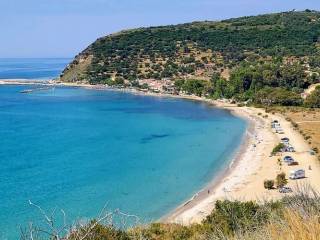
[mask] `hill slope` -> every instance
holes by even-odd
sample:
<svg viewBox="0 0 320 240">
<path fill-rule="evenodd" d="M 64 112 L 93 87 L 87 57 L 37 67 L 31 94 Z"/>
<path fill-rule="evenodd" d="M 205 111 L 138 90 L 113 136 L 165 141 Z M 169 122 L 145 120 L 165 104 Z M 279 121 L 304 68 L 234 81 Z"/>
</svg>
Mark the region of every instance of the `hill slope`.
<svg viewBox="0 0 320 240">
<path fill-rule="evenodd" d="M 93 83 L 107 83 L 110 79 L 121 78 L 132 81 L 138 79 L 191 78 L 209 79 L 215 72 L 224 73 L 245 61 L 265 61 L 271 58 L 288 58 L 293 56 L 299 58 L 319 55 L 320 37 L 320 12 L 306 10 L 302 12 L 289 12 L 231 19 L 218 22 L 200 22 L 171 26 L 143 28 L 125 31 L 100 38 L 92 44 L 75 58 L 73 62 L 64 70 L 60 80 L 67 82 L 83 81 Z"/>
</svg>

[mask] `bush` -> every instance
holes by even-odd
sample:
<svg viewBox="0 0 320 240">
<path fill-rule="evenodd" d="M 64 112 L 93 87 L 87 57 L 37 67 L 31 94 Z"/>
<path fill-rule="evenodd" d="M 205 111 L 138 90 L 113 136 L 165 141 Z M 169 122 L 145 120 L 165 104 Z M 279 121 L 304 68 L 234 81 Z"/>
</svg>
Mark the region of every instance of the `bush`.
<svg viewBox="0 0 320 240">
<path fill-rule="evenodd" d="M 267 220 L 269 215 L 265 209 L 260 207 L 258 204 L 252 201 L 246 202 L 235 201 L 233 202 L 227 200 L 223 201 L 217 201 L 214 209 L 212 213 L 207 217 L 203 223 L 210 228 L 213 233 L 218 229 L 225 234 L 233 234 L 241 230 L 248 230 L 257 228 L 261 225 Z"/>
<path fill-rule="evenodd" d="M 167 224 L 157 223 L 153 223 L 148 226 L 144 228 L 141 228 L 141 227 L 130 230 L 130 234 L 131 240 L 142 239 L 159 239 L 167 240 L 171 239 L 176 240 L 182 240 L 191 239 L 192 235 L 196 233 L 197 229 L 193 229 L 193 227 L 188 227 L 176 224 Z"/>
<path fill-rule="evenodd" d="M 279 143 L 277 146 L 276 145 L 272 151 L 271 155 L 274 155 L 282 151 L 282 149 L 286 146 L 282 143 Z"/>
<path fill-rule="evenodd" d="M 286 178 L 286 174 L 285 173 L 281 173 L 277 175 L 276 180 L 277 187 L 280 188 L 286 185 L 288 182 Z"/>
<path fill-rule="evenodd" d="M 82 239 L 78 236 L 87 236 L 84 239 L 97 240 L 107 239 L 114 240 L 130 240 L 130 238 L 127 232 L 122 230 L 117 229 L 111 226 L 106 226 L 101 224 L 97 224 L 96 221 L 92 221 L 87 225 L 85 226 L 80 228 L 75 232 L 71 233 L 68 238 L 68 240 L 75 240 Z M 91 231 L 87 230 L 91 229 Z"/>
<path fill-rule="evenodd" d="M 274 188 L 274 184 L 275 184 L 274 180 L 265 180 L 264 183 L 264 188 L 269 190 Z"/>
</svg>

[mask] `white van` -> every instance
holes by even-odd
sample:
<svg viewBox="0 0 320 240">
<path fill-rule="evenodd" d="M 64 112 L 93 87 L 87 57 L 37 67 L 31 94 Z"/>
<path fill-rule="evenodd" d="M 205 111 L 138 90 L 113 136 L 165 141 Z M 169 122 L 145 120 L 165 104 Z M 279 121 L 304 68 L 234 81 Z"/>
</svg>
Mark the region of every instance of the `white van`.
<svg viewBox="0 0 320 240">
<path fill-rule="evenodd" d="M 305 170 L 301 169 L 297 170 L 295 170 L 290 172 L 289 178 L 295 180 L 293 179 L 298 179 L 305 178 Z"/>
</svg>

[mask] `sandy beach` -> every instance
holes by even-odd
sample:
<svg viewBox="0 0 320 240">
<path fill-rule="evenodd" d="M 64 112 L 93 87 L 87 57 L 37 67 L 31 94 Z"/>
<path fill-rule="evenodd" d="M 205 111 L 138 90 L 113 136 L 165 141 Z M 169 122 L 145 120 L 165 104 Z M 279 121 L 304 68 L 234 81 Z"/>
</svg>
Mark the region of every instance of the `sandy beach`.
<svg viewBox="0 0 320 240">
<path fill-rule="evenodd" d="M 164 217 L 163 221 L 168 222 L 172 222 L 186 225 L 194 223 L 198 223 L 206 217 L 214 208 L 215 201 L 220 199 L 239 200 L 248 200 L 263 201 L 273 199 L 278 199 L 284 196 L 276 190 L 266 190 L 263 185 L 263 181 L 267 179 L 274 179 L 278 173 L 284 172 L 288 176 L 291 170 L 302 169 L 306 170 L 306 178 L 297 180 L 289 180 L 288 186 L 295 191 L 305 185 L 309 185 L 320 192 L 320 164 L 316 157 L 309 154 L 310 147 L 301 135 L 292 127 L 290 122 L 286 121 L 280 114 L 270 115 L 266 118 L 262 117 L 267 115 L 264 110 L 250 107 L 237 107 L 218 102 L 217 106 L 229 109 L 235 114 L 241 117 L 247 118 L 250 124 L 241 148 L 236 155 L 232 165 L 221 178 L 211 183 L 204 189 L 190 200 L 179 207 L 175 211 Z M 270 156 L 272 150 L 280 141 L 284 137 L 288 137 L 292 146 L 296 149 L 296 153 L 282 153 L 277 156 Z M 295 160 L 299 162 L 299 166 L 288 166 L 284 164 L 280 167 L 277 160 L 287 155 L 292 156 Z M 273 132 L 271 126 L 271 121 L 275 119 L 279 121 L 284 131 L 281 135 Z"/>
<path fill-rule="evenodd" d="M 283 172 L 288 176 L 291 170 L 304 169 L 306 172 L 306 178 L 298 180 L 289 180 L 288 186 L 295 190 L 300 186 L 307 184 L 313 187 L 315 190 L 320 191 L 320 163 L 315 156 L 309 155 L 310 147 L 299 132 L 293 129 L 292 124 L 286 120 L 282 115 L 267 113 L 262 109 L 250 107 L 239 107 L 226 101 L 215 101 L 195 96 L 183 95 L 175 96 L 167 94 L 161 94 L 140 92 L 134 89 L 117 89 L 109 88 L 103 85 L 97 85 L 66 83 L 57 83 L 50 81 L 42 85 L 47 85 L 81 87 L 104 90 L 108 89 L 139 94 L 163 97 L 185 98 L 191 100 L 202 101 L 215 106 L 229 110 L 234 114 L 248 121 L 248 127 L 240 147 L 234 157 L 233 161 L 226 170 L 216 177 L 203 189 L 172 212 L 160 219 L 163 222 L 172 222 L 187 225 L 193 223 L 197 223 L 204 219 L 213 209 L 216 200 L 220 199 L 243 200 L 250 200 L 263 201 L 269 199 L 278 199 L 285 195 L 280 193 L 276 189 L 272 190 L 266 190 L 263 185 L 264 180 L 269 179 L 275 179 L 277 174 Z M 297 150 L 293 153 L 283 153 L 276 156 L 271 156 L 272 149 L 279 143 L 282 137 L 288 137 L 292 146 Z M 288 166 L 284 163 L 279 167 L 278 158 L 282 158 L 287 155 L 292 156 L 295 160 L 299 162 L 299 166 Z M 271 120 L 278 120 L 284 130 L 284 134 L 278 134 L 272 131 L 271 124 Z M 37 82 L 29 82 L 18 80 L 0 80 L 0 84 L 37 84 Z"/>
</svg>

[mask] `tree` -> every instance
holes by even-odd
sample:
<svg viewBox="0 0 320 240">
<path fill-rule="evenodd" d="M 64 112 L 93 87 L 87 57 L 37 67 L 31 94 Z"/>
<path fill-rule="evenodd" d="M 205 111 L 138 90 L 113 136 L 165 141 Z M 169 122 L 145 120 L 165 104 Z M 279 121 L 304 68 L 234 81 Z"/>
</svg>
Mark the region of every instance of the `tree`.
<svg viewBox="0 0 320 240">
<path fill-rule="evenodd" d="M 258 91 L 254 96 L 254 102 L 259 104 L 270 105 L 292 106 L 298 106 L 302 104 L 303 100 L 299 94 L 285 89 L 283 88 L 273 88 L 267 87 Z"/>
<path fill-rule="evenodd" d="M 209 83 L 207 81 L 199 80 L 190 79 L 185 81 L 182 87 L 182 90 L 186 91 L 189 94 L 194 94 L 198 96 L 201 96 L 205 94 L 206 93 L 205 90 L 209 88 L 207 86 Z"/>
<path fill-rule="evenodd" d="M 119 77 L 117 77 L 114 82 L 115 85 L 123 85 L 124 83 L 124 79 Z"/>
<path fill-rule="evenodd" d="M 211 79 L 211 83 L 213 88 L 213 94 L 214 98 L 228 98 L 232 97 L 232 93 L 231 95 L 230 92 L 229 86 L 227 80 L 221 77 L 220 74 L 216 74 L 218 73 L 214 74 L 213 75 Z"/>
<path fill-rule="evenodd" d="M 290 64 L 288 64 L 284 65 L 280 70 L 281 77 L 280 82 L 280 86 L 284 86 L 289 88 L 296 87 L 301 88 L 305 88 L 309 85 L 304 80 L 306 77 L 305 70 L 303 66 L 300 64 L 296 63 L 292 65 Z"/>
<path fill-rule="evenodd" d="M 174 83 L 175 87 L 177 90 L 177 91 L 181 91 L 183 86 L 185 82 L 185 80 L 179 79 L 180 80 L 176 80 Z"/>
</svg>

